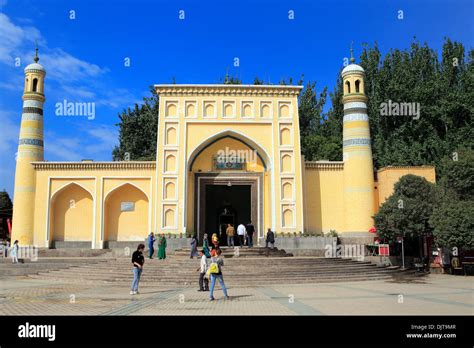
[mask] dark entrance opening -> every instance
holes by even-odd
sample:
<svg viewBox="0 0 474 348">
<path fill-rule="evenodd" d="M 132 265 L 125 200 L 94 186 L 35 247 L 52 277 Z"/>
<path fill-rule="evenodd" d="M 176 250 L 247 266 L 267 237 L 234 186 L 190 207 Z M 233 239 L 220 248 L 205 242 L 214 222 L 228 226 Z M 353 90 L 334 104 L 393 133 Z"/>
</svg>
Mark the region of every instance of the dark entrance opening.
<svg viewBox="0 0 474 348">
<path fill-rule="evenodd" d="M 205 230 L 210 238 L 213 233 L 217 233 L 220 241 L 220 245 L 227 245 L 227 239 L 226 232 L 227 224 L 232 224 L 237 231 L 237 224 L 243 223 L 244 225 L 251 221 L 251 185 L 211 185 L 207 184 L 205 188 Z"/>
</svg>

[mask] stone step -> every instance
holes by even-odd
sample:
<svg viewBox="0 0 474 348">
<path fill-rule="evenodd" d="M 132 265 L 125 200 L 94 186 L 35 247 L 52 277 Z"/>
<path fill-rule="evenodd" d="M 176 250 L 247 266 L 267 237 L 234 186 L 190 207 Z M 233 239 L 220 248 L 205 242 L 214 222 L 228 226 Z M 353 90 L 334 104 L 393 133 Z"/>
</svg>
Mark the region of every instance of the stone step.
<svg viewBox="0 0 474 348">
<path fill-rule="evenodd" d="M 320 273 L 329 272 L 344 272 L 367 271 L 381 269 L 375 266 L 362 266 L 354 265 L 352 266 L 348 266 L 343 269 L 331 266 L 323 267 L 309 267 L 305 269 L 286 267 L 288 268 L 262 269 L 228 268 L 224 268 L 224 272 L 229 272 L 241 274 L 260 274 L 291 273 L 322 272 Z M 91 273 L 104 274 L 127 274 L 131 272 L 132 268 L 122 269 L 116 269 L 93 267 L 70 267 L 68 268 L 61 268 L 63 273 L 80 274 L 86 275 Z M 169 269 L 158 269 L 144 268 L 145 272 L 156 274 L 192 274 L 196 271 L 197 267 L 192 267 L 194 268 L 177 270 Z"/>
<path fill-rule="evenodd" d="M 285 272 L 274 274 L 256 274 L 254 275 L 245 273 L 225 272 L 225 277 L 243 279 L 250 279 L 256 277 L 268 279 L 275 279 L 280 278 L 291 279 L 318 276 L 349 276 L 362 275 L 369 276 L 375 274 L 389 274 L 395 271 L 387 271 L 376 269 L 370 270 L 363 270 L 347 272 L 328 272 L 324 273 L 308 271 L 299 273 Z M 107 280 L 130 279 L 132 272 L 116 274 L 93 273 L 83 274 L 72 273 L 62 270 L 58 271 L 44 272 L 39 272 L 39 275 L 58 277 L 66 279 L 75 278 L 80 279 Z M 143 273 L 143 279 L 153 279 L 157 280 L 170 279 L 192 279 L 198 277 L 198 272 L 183 274 L 165 274 Z"/>
<path fill-rule="evenodd" d="M 287 278 L 278 278 L 265 279 L 263 278 L 253 279 L 232 278 L 224 275 L 226 286 L 231 287 L 239 287 L 260 285 L 281 284 L 288 285 L 289 280 L 293 284 L 318 283 L 350 281 L 388 280 L 393 278 L 391 275 L 382 273 L 383 274 L 374 274 L 369 276 L 365 275 L 341 276 L 340 275 L 334 276 L 302 277 L 289 279 Z M 140 287 L 145 286 L 152 286 L 154 287 L 166 285 L 179 285 L 183 286 L 198 285 L 198 277 L 191 279 L 158 279 L 158 280 L 142 278 L 140 281 Z M 71 278 L 68 282 L 95 284 L 115 284 L 118 286 L 129 286 L 132 280 L 131 276 L 129 279 L 111 280 L 101 280 L 83 279 Z M 41 276 L 31 275 L 30 278 L 63 281 L 65 280 L 61 278 L 50 277 L 46 278 Z"/>
</svg>

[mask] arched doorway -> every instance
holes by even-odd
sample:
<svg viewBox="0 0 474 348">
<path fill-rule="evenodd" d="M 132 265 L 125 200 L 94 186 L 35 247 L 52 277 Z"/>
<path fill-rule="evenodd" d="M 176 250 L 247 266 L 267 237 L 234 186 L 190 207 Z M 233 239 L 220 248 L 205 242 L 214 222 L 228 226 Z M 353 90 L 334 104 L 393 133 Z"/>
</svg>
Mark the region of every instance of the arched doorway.
<svg viewBox="0 0 474 348">
<path fill-rule="evenodd" d="M 149 233 L 149 200 L 147 196 L 141 189 L 131 183 L 126 183 L 115 188 L 106 195 L 104 202 L 104 247 L 108 248 L 108 242 L 133 241 L 143 241 Z"/>
<path fill-rule="evenodd" d="M 54 246 L 60 242 L 83 242 L 92 243 L 93 229 L 93 198 L 90 192 L 83 187 L 76 183 L 70 183 L 57 191 L 51 198 L 50 231 L 50 240 Z M 90 247 L 93 245 L 86 244 Z"/>
<path fill-rule="evenodd" d="M 218 233 L 224 246 L 226 238 L 224 225 L 231 222 L 236 228 L 239 223 L 247 224 L 252 221 L 259 237 L 263 236 L 263 229 L 266 211 L 268 212 L 267 224 L 270 220 L 271 184 L 271 177 L 268 173 L 271 167 L 271 162 L 266 152 L 252 140 L 244 135 L 236 132 L 228 130 L 217 134 L 206 140 L 191 153 L 188 162 L 187 188 L 188 196 L 188 227 L 191 220 L 194 231 L 198 234 L 200 243 L 204 234 Z M 226 209 L 233 214 L 223 214 L 223 210 Z M 266 209 L 264 198 L 266 199 Z"/>
</svg>

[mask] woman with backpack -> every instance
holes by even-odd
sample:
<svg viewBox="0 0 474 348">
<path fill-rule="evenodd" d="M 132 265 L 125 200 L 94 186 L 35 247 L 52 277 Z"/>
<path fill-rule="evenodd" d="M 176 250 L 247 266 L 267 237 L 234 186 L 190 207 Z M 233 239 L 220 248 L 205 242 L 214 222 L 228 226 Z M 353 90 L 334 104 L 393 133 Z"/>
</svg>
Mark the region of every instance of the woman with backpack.
<svg viewBox="0 0 474 348">
<path fill-rule="evenodd" d="M 207 273 L 209 276 L 211 281 L 210 292 L 210 301 L 214 301 L 215 299 L 213 295 L 216 280 L 218 280 L 220 284 L 224 294 L 226 300 L 230 299 L 229 298 L 225 285 L 222 272 L 222 267 L 224 266 L 224 262 L 220 255 L 222 253 L 221 249 L 217 248 L 216 251 L 216 256 L 211 257 L 211 263 L 208 269 Z"/>
</svg>

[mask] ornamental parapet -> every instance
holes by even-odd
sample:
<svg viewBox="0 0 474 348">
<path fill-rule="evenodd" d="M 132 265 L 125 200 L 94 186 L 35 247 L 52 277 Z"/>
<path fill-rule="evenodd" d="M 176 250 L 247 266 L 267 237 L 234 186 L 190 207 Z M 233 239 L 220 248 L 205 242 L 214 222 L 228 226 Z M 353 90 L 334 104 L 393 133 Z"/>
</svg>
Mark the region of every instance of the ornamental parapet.
<svg viewBox="0 0 474 348">
<path fill-rule="evenodd" d="M 156 162 L 152 161 L 120 161 L 98 162 L 89 162 L 31 162 L 35 170 L 131 170 L 156 169 Z"/>
<path fill-rule="evenodd" d="M 154 86 L 158 94 L 162 96 L 201 96 L 218 95 L 233 96 L 278 97 L 291 97 L 298 96 L 303 86 L 262 85 L 228 85 L 224 84 L 194 85 L 178 85 L 172 84 L 170 85 L 156 85 Z"/>
<path fill-rule="evenodd" d="M 315 170 L 343 170 L 344 166 L 344 162 L 342 161 L 306 161 L 305 163 L 305 167 L 306 169 Z"/>
</svg>

